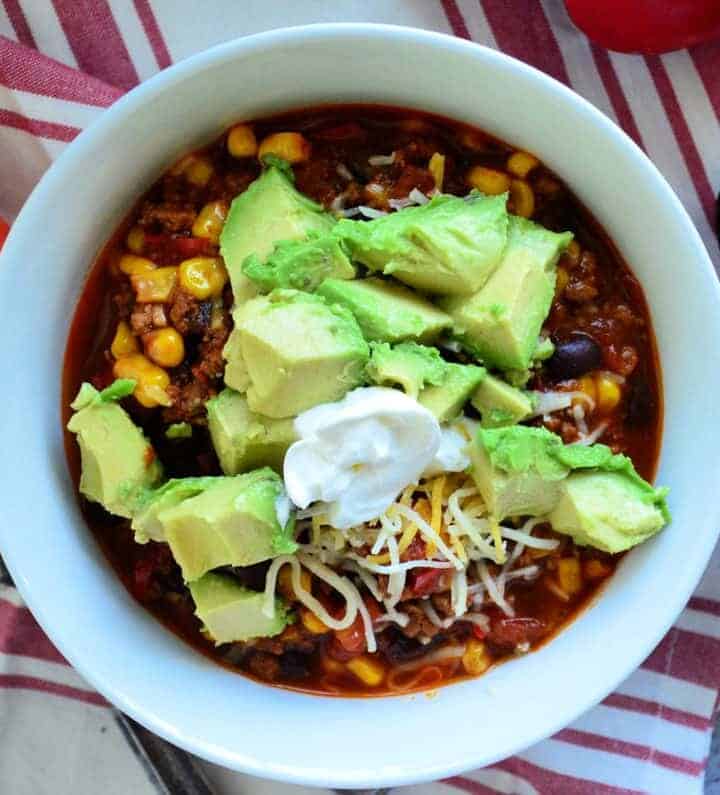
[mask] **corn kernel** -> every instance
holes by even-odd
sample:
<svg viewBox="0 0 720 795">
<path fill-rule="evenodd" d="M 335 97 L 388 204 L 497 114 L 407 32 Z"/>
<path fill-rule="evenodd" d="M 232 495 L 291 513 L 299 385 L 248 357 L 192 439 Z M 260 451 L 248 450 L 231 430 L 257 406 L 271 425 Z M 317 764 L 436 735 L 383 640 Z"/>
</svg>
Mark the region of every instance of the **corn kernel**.
<svg viewBox="0 0 720 795">
<path fill-rule="evenodd" d="M 138 302 L 154 302 L 161 303 L 169 301 L 177 279 L 177 267 L 161 267 L 146 273 L 137 273 L 131 276 L 131 282 Z"/>
<path fill-rule="evenodd" d="M 597 400 L 596 385 L 594 377 L 590 375 L 586 375 L 577 380 L 577 391 L 583 392 L 586 395 L 596 404 Z M 587 401 L 577 398 L 573 398 L 572 405 L 581 404 L 586 410 L 590 408 Z"/>
<path fill-rule="evenodd" d="M 569 275 L 566 269 L 562 267 L 557 267 L 557 273 L 555 295 L 558 296 L 562 295 L 563 292 L 568 283 L 569 279 Z"/>
<path fill-rule="evenodd" d="M 122 357 L 139 351 L 139 344 L 126 321 L 119 321 L 117 329 L 111 344 L 111 352 L 114 358 L 118 359 Z"/>
<path fill-rule="evenodd" d="M 302 624 L 310 633 L 318 635 L 329 633 L 329 628 L 313 613 L 310 610 L 304 609 L 300 612 Z"/>
<path fill-rule="evenodd" d="M 145 236 L 143 229 L 139 226 L 135 226 L 130 229 L 126 238 L 126 247 L 134 254 L 141 254 L 144 248 Z"/>
<path fill-rule="evenodd" d="M 435 152 L 431 157 L 428 164 L 428 169 L 434 180 L 436 189 L 441 192 L 442 190 L 444 180 L 445 162 L 445 156 L 437 152 Z"/>
<path fill-rule="evenodd" d="M 236 158 L 252 157 L 256 154 L 258 148 L 256 138 L 252 128 L 244 124 L 238 124 L 231 129 L 228 135 L 227 144 L 228 151 L 230 155 Z"/>
<path fill-rule="evenodd" d="M 587 578 L 593 580 L 602 579 L 608 576 L 612 571 L 612 567 L 600 560 L 596 559 L 590 559 L 585 562 L 584 567 L 584 573 Z"/>
<path fill-rule="evenodd" d="M 280 570 L 278 577 L 278 589 L 283 596 L 290 600 L 298 599 L 297 598 L 292 582 L 292 567 L 288 565 L 284 565 Z M 311 592 L 312 582 L 311 575 L 306 569 L 301 569 L 300 582 L 301 587 L 307 592 Z"/>
<path fill-rule="evenodd" d="M 342 674 L 347 670 L 343 664 L 327 655 L 322 655 L 321 662 L 323 668 L 327 673 L 336 674 Z"/>
<path fill-rule="evenodd" d="M 579 262 L 582 252 L 581 247 L 576 240 L 572 240 L 569 244 L 563 255 L 563 259 L 566 265 L 571 269 L 575 267 Z"/>
<path fill-rule="evenodd" d="M 205 300 L 211 297 L 220 296 L 228 279 L 228 274 L 220 257 L 195 257 L 182 262 L 179 267 L 179 283 L 184 290 L 200 300 Z"/>
<path fill-rule="evenodd" d="M 199 187 L 205 187 L 213 175 L 214 171 L 214 167 L 209 159 L 205 157 L 198 157 L 190 164 L 185 172 L 186 180 Z"/>
<path fill-rule="evenodd" d="M 169 377 L 166 371 L 150 362 L 148 358 L 142 354 L 136 353 L 121 358 L 116 361 L 113 368 L 113 374 L 115 378 L 128 378 L 136 381 L 136 386 L 133 394 L 140 404 L 149 408 L 160 405 L 169 406 L 172 402 L 167 394 L 166 390 L 170 383 Z"/>
<path fill-rule="evenodd" d="M 611 412 L 618 404 L 622 395 L 620 385 L 615 381 L 605 376 L 597 376 L 596 381 L 597 409 L 601 412 L 606 414 Z"/>
<path fill-rule="evenodd" d="M 168 327 L 155 330 L 143 336 L 143 342 L 146 354 L 153 362 L 163 367 L 176 367 L 184 360 L 185 352 L 183 337 L 173 328 Z"/>
<path fill-rule="evenodd" d="M 155 263 L 149 259 L 133 254 L 123 254 L 118 261 L 118 267 L 120 271 L 130 276 L 137 274 L 146 274 L 156 269 Z"/>
<path fill-rule="evenodd" d="M 273 154 L 293 164 L 307 161 L 310 157 L 311 149 L 310 143 L 301 134 L 292 132 L 280 132 L 269 135 L 261 142 L 257 156 L 261 159 L 268 154 Z"/>
<path fill-rule="evenodd" d="M 510 184 L 510 178 L 503 172 L 481 166 L 475 166 L 467 173 L 467 180 L 471 187 L 475 188 L 487 195 L 499 195 L 509 190 Z"/>
<path fill-rule="evenodd" d="M 508 170 L 517 177 L 523 179 L 539 164 L 539 160 L 535 156 L 523 151 L 516 151 L 508 159 L 506 166 Z"/>
<path fill-rule="evenodd" d="M 561 558 L 557 563 L 557 572 L 558 582 L 562 590 L 570 596 L 575 596 L 582 590 L 583 584 L 582 574 L 579 560 L 573 557 Z"/>
<path fill-rule="evenodd" d="M 197 216 L 192 228 L 192 234 L 194 237 L 207 239 L 216 244 L 217 244 L 227 215 L 228 209 L 227 203 L 223 201 L 215 201 L 204 205 Z"/>
<path fill-rule="evenodd" d="M 346 663 L 346 667 L 359 679 L 366 685 L 370 687 L 376 687 L 380 685 L 384 679 L 385 674 L 385 670 L 381 663 L 366 655 L 353 658 Z"/>
<path fill-rule="evenodd" d="M 468 642 L 464 653 L 462 657 L 462 663 L 464 668 L 467 673 L 476 676 L 482 674 L 489 668 L 492 663 L 492 659 L 483 642 L 472 638 Z"/>
<path fill-rule="evenodd" d="M 527 182 L 517 179 L 513 179 L 510 184 L 510 198 L 509 202 L 511 211 L 516 215 L 526 218 L 530 218 L 534 212 L 535 204 L 533 190 Z"/>
</svg>

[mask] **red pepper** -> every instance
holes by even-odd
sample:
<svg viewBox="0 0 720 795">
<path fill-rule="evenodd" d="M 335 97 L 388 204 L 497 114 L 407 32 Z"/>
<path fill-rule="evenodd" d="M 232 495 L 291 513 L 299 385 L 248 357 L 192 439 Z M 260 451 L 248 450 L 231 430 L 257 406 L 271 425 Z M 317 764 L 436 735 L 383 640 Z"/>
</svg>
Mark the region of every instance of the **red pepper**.
<svg viewBox="0 0 720 795">
<path fill-rule="evenodd" d="M 602 4 L 595 0 L 565 0 L 569 14 L 574 23 L 593 41 L 608 49 L 628 53 L 661 53 L 685 48 L 715 38 L 720 38 L 720 2 L 716 0 L 672 0 L 665 2 L 658 0 L 603 0 Z"/>
<path fill-rule="evenodd" d="M 0 249 L 1 249 L 8 235 L 9 231 L 9 225 L 5 221 L 0 218 Z"/>
<path fill-rule="evenodd" d="M 432 568 L 420 568 L 414 569 L 408 572 L 408 585 L 414 596 L 423 596 L 432 593 L 436 590 L 438 583 L 444 572 L 444 569 Z"/>
</svg>

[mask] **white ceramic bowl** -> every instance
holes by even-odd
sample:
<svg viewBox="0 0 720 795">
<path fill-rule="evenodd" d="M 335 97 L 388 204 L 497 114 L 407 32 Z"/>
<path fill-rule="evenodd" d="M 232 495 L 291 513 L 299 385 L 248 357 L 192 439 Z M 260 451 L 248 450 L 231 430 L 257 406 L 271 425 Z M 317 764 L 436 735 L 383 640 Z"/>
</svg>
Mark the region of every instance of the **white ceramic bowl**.
<svg viewBox="0 0 720 795">
<path fill-rule="evenodd" d="M 419 30 L 363 25 L 327 25 L 276 31 L 222 45 L 174 66 L 131 92 L 74 142 L 40 183 L 16 222 L 0 262 L 0 338 L 4 364 L 1 550 L 24 598 L 53 641 L 79 671 L 119 708 L 169 740 L 215 762 L 253 774 L 302 783 L 355 787 L 400 784 L 445 776 L 506 757 L 557 730 L 604 697 L 652 650 L 689 597 L 713 548 L 720 525 L 717 402 L 720 391 L 720 303 L 718 286 L 705 250 L 685 211 L 657 170 L 614 124 L 567 88 L 516 60 L 464 41 Z M 180 641 L 132 601 L 103 558 L 78 511 L 63 452 L 59 410 L 62 357 L 72 311 L 90 262 L 134 200 L 179 154 L 212 138 L 232 121 L 323 102 L 379 102 L 427 110 L 468 122 L 537 154 L 571 186 L 605 226 L 643 284 L 655 324 L 665 381 L 665 430 L 658 482 L 670 485 L 674 522 L 661 535 L 628 556 L 600 600 L 541 651 L 504 665 L 483 678 L 443 688 L 437 696 L 351 699 L 312 697 L 263 686 L 218 667 Z"/>
</svg>

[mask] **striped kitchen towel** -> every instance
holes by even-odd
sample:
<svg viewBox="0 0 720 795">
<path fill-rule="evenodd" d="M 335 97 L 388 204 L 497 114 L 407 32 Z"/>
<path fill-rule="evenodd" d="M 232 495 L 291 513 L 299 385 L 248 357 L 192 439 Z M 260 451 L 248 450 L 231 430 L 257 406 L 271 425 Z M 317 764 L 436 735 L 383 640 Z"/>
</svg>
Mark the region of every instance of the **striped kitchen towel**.
<svg viewBox="0 0 720 795">
<path fill-rule="evenodd" d="M 639 143 L 669 180 L 697 225 L 717 268 L 720 264 L 715 225 L 715 197 L 720 187 L 720 41 L 662 56 L 629 56 L 610 53 L 593 44 L 571 25 L 561 0 L 321 0 L 229 3 L 213 0 L 33 0 L 0 0 L 0 216 L 12 219 L 45 169 L 75 135 L 128 89 L 168 65 L 216 43 L 274 27 L 325 21 L 369 21 L 410 25 L 454 34 L 504 51 L 530 63 L 577 90 L 619 124 Z M 701 793 L 720 682 L 720 557 L 717 553 L 697 591 L 669 634 L 644 664 L 601 704 L 555 736 L 508 760 L 446 781 L 408 788 L 411 795 L 427 795 L 458 790 L 475 793 L 675 793 Z M 16 793 L 143 793 L 157 791 L 147 759 L 127 753 L 124 722 L 70 669 L 42 633 L 8 582 L 0 587 L 0 791 Z M 293 793 L 296 788 L 222 776 L 223 791 Z"/>
</svg>

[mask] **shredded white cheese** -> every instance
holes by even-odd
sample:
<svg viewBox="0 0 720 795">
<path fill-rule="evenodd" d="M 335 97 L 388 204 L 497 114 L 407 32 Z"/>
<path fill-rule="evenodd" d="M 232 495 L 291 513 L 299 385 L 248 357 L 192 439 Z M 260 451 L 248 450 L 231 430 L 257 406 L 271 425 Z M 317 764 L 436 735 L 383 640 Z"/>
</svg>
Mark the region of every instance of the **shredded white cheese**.
<svg viewBox="0 0 720 795">
<path fill-rule="evenodd" d="M 507 616 L 512 617 L 515 615 L 513 609 L 500 592 L 496 583 L 490 574 L 485 563 L 481 561 L 477 563 L 477 569 L 480 577 L 490 597 Z"/>
<path fill-rule="evenodd" d="M 408 198 L 412 199 L 416 204 L 421 205 L 427 204 L 429 201 L 428 197 L 417 188 L 413 188 L 408 195 Z"/>
<path fill-rule="evenodd" d="M 336 168 L 336 170 L 339 176 L 348 181 L 353 181 L 353 175 L 344 163 L 339 163 Z"/>
<path fill-rule="evenodd" d="M 390 165 L 395 162 L 395 153 L 394 151 L 388 155 L 373 155 L 368 158 L 368 164 L 372 166 L 379 166 Z"/>
</svg>

